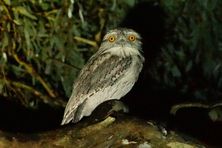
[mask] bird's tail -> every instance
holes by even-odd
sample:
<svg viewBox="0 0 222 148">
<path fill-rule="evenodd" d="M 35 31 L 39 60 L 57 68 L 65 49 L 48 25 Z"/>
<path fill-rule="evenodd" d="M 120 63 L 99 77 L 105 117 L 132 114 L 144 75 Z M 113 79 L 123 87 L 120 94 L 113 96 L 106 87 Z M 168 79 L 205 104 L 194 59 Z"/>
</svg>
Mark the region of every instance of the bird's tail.
<svg viewBox="0 0 222 148">
<path fill-rule="evenodd" d="M 65 111 L 62 122 L 61 121 L 61 125 L 63 125 L 67 124 L 71 122 L 75 123 L 81 120 L 84 115 L 83 112 L 84 104 L 85 104 L 84 102 L 78 106 L 75 110 L 68 110 L 66 111 L 65 109 Z"/>
</svg>

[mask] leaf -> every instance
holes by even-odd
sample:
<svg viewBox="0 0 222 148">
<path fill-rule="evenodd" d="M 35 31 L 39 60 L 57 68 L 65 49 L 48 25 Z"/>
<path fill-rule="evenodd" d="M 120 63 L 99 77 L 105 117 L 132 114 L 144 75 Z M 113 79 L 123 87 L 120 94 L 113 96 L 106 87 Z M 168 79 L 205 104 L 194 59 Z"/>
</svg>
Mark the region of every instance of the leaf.
<svg viewBox="0 0 222 148">
<path fill-rule="evenodd" d="M 3 53 L 0 55 L 0 64 L 2 68 L 4 65 L 6 65 L 7 61 L 8 61 L 7 54 L 5 52 L 1 52 Z"/>
<path fill-rule="evenodd" d="M 192 60 L 189 60 L 189 61 L 186 66 L 185 69 L 186 72 L 189 72 L 192 68 L 193 64 Z"/>
<path fill-rule="evenodd" d="M 211 110 L 210 111 L 208 114 L 212 121 L 222 121 L 222 109 L 218 107 L 216 108 L 215 108 Z"/>
<path fill-rule="evenodd" d="M 16 19 L 14 19 L 13 22 L 17 25 L 21 25 L 22 23 L 20 20 Z"/>
<path fill-rule="evenodd" d="M 218 4 L 218 0 L 209 0 L 208 3 L 207 7 L 209 11 L 214 10 Z"/>
<path fill-rule="evenodd" d="M 5 84 L 4 85 L 4 80 L 0 80 L 0 93 L 2 94 L 4 92 L 4 88 Z"/>
<path fill-rule="evenodd" d="M 125 0 L 125 3 L 132 7 L 133 6 L 135 5 L 135 0 Z"/>
<path fill-rule="evenodd" d="M 29 22 L 25 21 L 24 20 L 25 26 L 24 31 L 25 39 L 28 51 L 30 48 L 31 50 L 31 44 L 30 37 L 30 33 L 29 28 L 27 23 Z"/>
<path fill-rule="evenodd" d="M 11 4 L 11 0 L 4 0 L 4 2 L 5 4 L 10 6 Z"/>
<path fill-rule="evenodd" d="M 171 71 L 173 76 L 176 77 L 181 77 L 181 73 L 177 67 L 178 66 L 173 66 L 172 70 Z"/>
<path fill-rule="evenodd" d="M 37 17 L 33 15 L 29 12 L 28 11 L 27 9 L 21 6 L 17 6 L 17 7 L 12 8 L 12 10 L 17 12 L 18 13 L 27 17 L 34 20 L 37 20 Z"/>
<path fill-rule="evenodd" d="M 4 36 L 2 42 L 2 47 L 1 48 L 3 49 L 8 46 L 9 42 L 9 38 L 7 33 L 5 31 Z"/>
</svg>

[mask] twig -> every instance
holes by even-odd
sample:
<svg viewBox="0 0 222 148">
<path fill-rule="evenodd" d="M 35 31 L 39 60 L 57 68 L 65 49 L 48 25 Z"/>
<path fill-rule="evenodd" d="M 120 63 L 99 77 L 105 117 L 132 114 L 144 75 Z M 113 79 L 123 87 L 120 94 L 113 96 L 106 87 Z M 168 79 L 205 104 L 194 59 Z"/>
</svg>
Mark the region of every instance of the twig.
<svg viewBox="0 0 222 148">
<path fill-rule="evenodd" d="M 98 46 L 96 42 L 91 40 L 80 37 L 76 36 L 75 35 L 74 39 L 80 42 L 82 42 L 90 45 L 96 48 L 98 48 Z"/>
<path fill-rule="evenodd" d="M 42 85 L 49 95 L 50 97 L 54 98 L 57 96 L 53 93 L 53 89 L 52 91 L 50 87 L 43 79 L 35 70 L 32 66 L 26 63 L 20 59 L 19 58 L 17 55 L 18 54 L 13 53 L 13 56 L 18 63 L 22 66 L 24 66 L 28 73 L 32 76 L 36 78 Z"/>
<path fill-rule="evenodd" d="M 207 109 L 213 107 L 213 106 L 205 104 L 199 103 L 180 103 L 182 104 L 173 105 L 175 106 L 171 107 L 170 113 L 174 115 L 175 115 L 178 110 L 182 108 L 189 108 L 193 107 L 200 108 L 206 108 Z"/>
<path fill-rule="evenodd" d="M 40 98 L 43 102 L 52 106 L 56 106 L 54 105 L 65 107 L 66 103 L 66 102 L 60 99 L 54 99 L 53 101 L 49 100 L 51 99 L 50 97 L 43 94 L 41 92 L 30 86 L 20 82 L 9 80 L 11 79 L 4 78 L 2 79 L 0 79 L 0 83 L 2 81 L 3 83 L 16 86 L 18 88 L 26 89 L 27 90 L 31 92 L 36 96 Z"/>
<path fill-rule="evenodd" d="M 56 59 L 52 58 L 49 58 L 47 59 L 55 63 L 60 64 L 61 64 L 68 67 L 73 68 L 80 71 L 82 68 L 79 67 L 74 65 L 68 64 Z"/>
<path fill-rule="evenodd" d="M 218 102 L 220 103 L 216 103 L 211 106 L 211 108 L 215 108 L 221 106 L 222 106 L 222 102 Z"/>
</svg>

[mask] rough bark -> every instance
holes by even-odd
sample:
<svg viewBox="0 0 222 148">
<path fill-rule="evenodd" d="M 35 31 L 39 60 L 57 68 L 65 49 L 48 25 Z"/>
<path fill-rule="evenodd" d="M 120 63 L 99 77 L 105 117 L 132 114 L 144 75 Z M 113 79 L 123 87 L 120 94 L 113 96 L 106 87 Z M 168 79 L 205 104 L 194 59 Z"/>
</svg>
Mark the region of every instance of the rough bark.
<svg viewBox="0 0 222 148">
<path fill-rule="evenodd" d="M 145 121 L 129 117 L 121 119 L 109 117 L 104 120 L 100 122 L 92 124 L 81 123 L 65 126 L 55 130 L 41 133 L 31 134 L 13 134 L 0 131 L 0 148 L 7 148 L 11 147 L 16 148 L 28 148 L 32 147 L 37 148 L 39 147 L 43 148 L 45 147 L 64 148 L 62 147 L 69 148 L 73 147 L 78 148 L 85 148 L 94 147 L 98 148 L 115 147 L 125 147 L 154 148 L 191 148 L 204 147 L 203 145 L 193 142 L 187 141 L 176 133 L 172 131 L 167 132 L 164 128 L 159 128 L 155 125 L 150 122 Z"/>
</svg>

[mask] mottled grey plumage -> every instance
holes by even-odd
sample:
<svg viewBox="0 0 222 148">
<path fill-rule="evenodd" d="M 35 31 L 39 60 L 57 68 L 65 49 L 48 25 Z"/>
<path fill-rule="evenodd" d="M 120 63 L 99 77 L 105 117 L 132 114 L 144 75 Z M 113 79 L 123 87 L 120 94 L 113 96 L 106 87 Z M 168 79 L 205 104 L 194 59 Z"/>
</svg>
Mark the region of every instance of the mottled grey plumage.
<svg viewBox="0 0 222 148">
<path fill-rule="evenodd" d="M 137 33 L 131 29 L 122 28 L 118 29 L 110 30 L 104 37 L 102 43 L 98 51 L 92 56 L 84 67 L 81 71 L 74 84 L 72 93 L 65 110 L 63 118 L 62 125 L 71 122 L 77 122 L 82 119 L 83 116 L 89 116 L 96 107 L 100 104 L 108 100 L 119 99 L 125 95 L 130 91 L 134 84 L 137 80 L 143 64 L 144 59 L 140 52 L 141 50 L 141 38 L 138 33 Z"/>
</svg>

